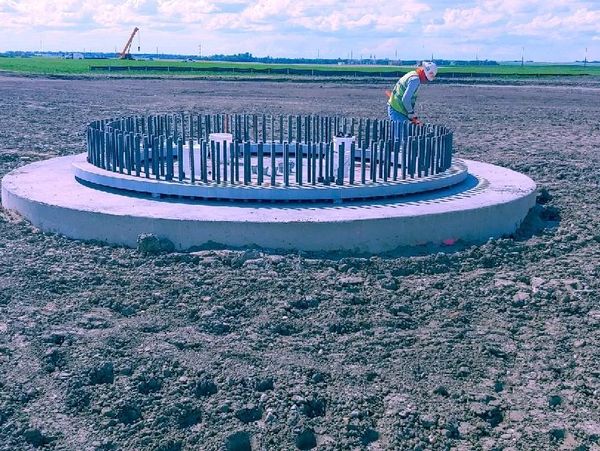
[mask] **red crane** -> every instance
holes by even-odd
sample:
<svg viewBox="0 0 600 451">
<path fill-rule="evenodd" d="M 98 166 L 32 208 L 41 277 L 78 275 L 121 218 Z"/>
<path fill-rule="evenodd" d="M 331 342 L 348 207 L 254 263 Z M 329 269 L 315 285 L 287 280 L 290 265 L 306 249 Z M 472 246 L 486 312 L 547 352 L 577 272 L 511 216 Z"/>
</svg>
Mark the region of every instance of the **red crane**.
<svg viewBox="0 0 600 451">
<path fill-rule="evenodd" d="M 119 59 L 131 59 L 130 49 L 131 49 L 132 42 L 136 34 L 139 30 L 139 28 L 135 27 L 122 51 L 119 55 Z"/>
</svg>

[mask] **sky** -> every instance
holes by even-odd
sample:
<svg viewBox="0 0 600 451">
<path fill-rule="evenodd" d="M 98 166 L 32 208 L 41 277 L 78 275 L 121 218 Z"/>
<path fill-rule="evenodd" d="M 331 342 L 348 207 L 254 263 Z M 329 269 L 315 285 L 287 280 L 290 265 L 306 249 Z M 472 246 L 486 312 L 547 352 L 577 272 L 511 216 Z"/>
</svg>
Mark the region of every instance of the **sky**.
<svg viewBox="0 0 600 451">
<path fill-rule="evenodd" d="M 438 58 L 442 59 L 519 60 L 523 54 L 526 60 L 557 62 L 581 61 L 587 55 L 588 60 L 600 60 L 600 0 L 474 0 L 458 1 L 434 0 L 236 0 L 0 0 L 0 50 L 61 51 L 94 51 L 111 52 L 121 50 L 134 26 L 140 27 L 140 36 L 133 41 L 132 52 L 136 53 L 139 44 L 143 53 L 169 53 L 201 55 L 226 54 L 250 52 L 256 56 L 343 58 L 388 58 L 402 60 Z"/>
</svg>

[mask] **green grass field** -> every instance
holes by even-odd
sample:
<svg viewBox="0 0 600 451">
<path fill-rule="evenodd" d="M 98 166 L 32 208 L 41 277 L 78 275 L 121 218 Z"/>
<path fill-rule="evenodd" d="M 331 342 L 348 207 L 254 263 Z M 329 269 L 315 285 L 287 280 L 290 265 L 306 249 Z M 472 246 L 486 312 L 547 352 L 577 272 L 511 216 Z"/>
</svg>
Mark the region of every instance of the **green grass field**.
<svg viewBox="0 0 600 451">
<path fill-rule="evenodd" d="M 170 67 L 179 68 L 203 68 L 207 70 L 206 74 L 221 74 L 218 70 L 223 69 L 222 74 L 232 74 L 232 70 L 238 69 L 248 75 L 250 70 L 255 71 L 249 75 L 269 73 L 269 69 L 290 69 L 312 71 L 311 75 L 332 75 L 331 72 L 339 72 L 342 76 L 344 72 L 371 73 L 375 76 L 388 72 L 408 71 L 412 67 L 402 66 L 310 65 L 261 64 L 257 63 L 203 62 L 128 60 L 105 59 L 101 60 L 73 60 L 58 58 L 44 58 L 40 57 L 24 58 L 16 58 L 0 57 L 0 70 L 15 72 L 46 75 L 83 75 L 91 73 L 90 66 L 118 66 L 157 67 L 156 73 L 167 74 L 162 68 Z M 530 76 L 534 75 L 547 76 L 600 75 L 600 66 L 564 65 L 528 65 L 524 66 L 507 64 L 495 66 L 449 66 L 440 68 L 440 74 L 472 75 L 501 76 Z M 187 75 L 203 76 L 203 72 L 188 72 Z M 185 72 L 173 72 L 178 75 L 185 75 Z M 143 74 L 152 74 L 152 70 L 143 72 Z M 134 74 L 138 71 L 125 73 Z M 330 74 L 321 73 L 325 71 Z"/>
</svg>

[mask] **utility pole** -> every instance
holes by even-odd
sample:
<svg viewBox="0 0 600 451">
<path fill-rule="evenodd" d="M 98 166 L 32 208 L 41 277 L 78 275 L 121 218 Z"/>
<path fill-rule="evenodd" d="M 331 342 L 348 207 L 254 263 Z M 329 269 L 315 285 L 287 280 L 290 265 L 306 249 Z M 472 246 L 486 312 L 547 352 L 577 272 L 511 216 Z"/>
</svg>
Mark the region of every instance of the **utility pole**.
<svg viewBox="0 0 600 451">
<path fill-rule="evenodd" d="M 202 46 L 203 45 L 199 44 L 199 58 L 203 57 L 202 56 Z"/>
<path fill-rule="evenodd" d="M 586 46 L 585 51 L 584 66 L 585 67 L 587 67 L 587 57 L 588 49 Z"/>
<path fill-rule="evenodd" d="M 524 67 L 524 47 L 522 47 L 522 54 L 521 63 L 521 67 Z"/>
</svg>

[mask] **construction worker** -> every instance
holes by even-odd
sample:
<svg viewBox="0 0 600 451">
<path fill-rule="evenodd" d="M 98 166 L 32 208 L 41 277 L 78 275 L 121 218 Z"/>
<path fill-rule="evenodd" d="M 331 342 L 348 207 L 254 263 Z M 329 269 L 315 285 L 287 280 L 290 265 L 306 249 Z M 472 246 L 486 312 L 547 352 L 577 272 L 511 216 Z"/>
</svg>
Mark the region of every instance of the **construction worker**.
<svg viewBox="0 0 600 451">
<path fill-rule="evenodd" d="M 414 124 L 422 124 L 416 115 L 414 109 L 418 90 L 421 84 L 433 81 L 437 74 L 437 67 L 435 63 L 425 61 L 415 70 L 409 72 L 399 79 L 391 93 L 389 93 L 388 108 L 388 113 L 390 120 L 400 122 L 409 121 Z"/>
</svg>

